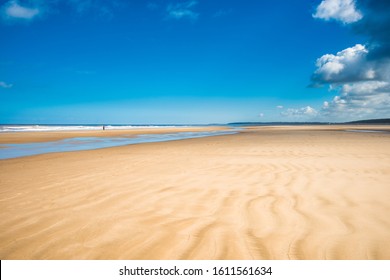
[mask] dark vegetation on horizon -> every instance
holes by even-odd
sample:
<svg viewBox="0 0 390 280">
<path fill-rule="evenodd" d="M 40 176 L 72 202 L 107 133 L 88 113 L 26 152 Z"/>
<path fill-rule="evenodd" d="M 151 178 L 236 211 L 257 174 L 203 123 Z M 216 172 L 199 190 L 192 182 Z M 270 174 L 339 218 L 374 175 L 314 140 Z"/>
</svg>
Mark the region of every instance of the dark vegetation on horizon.
<svg viewBox="0 0 390 280">
<path fill-rule="evenodd" d="M 270 125 L 343 125 L 347 124 L 366 125 L 390 125 L 390 118 L 385 118 L 387 119 L 376 119 L 362 120 L 347 122 L 240 122 L 228 123 L 228 125 L 238 126 L 255 125 L 263 126 Z"/>
<path fill-rule="evenodd" d="M 347 124 L 362 125 L 390 125 L 390 118 L 386 118 L 384 119 L 374 119 L 362 120 L 346 122 L 243 122 L 221 123 L 199 124 L 106 124 L 88 124 L 84 123 L 78 124 L 30 124 L 26 123 L 14 124 L 0 124 L 0 126 L 14 125 L 15 126 L 23 125 L 40 126 L 115 126 L 132 126 L 136 127 L 141 126 L 176 126 L 180 127 L 181 126 L 185 127 L 188 126 L 222 126 L 226 125 L 237 126 L 264 126 L 275 125 L 273 126 L 282 125 L 343 125 Z"/>
<path fill-rule="evenodd" d="M 348 124 L 383 124 L 388 125 L 390 124 L 390 120 L 389 118 L 387 119 L 377 119 L 361 120 L 348 122 Z"/>
</svg>

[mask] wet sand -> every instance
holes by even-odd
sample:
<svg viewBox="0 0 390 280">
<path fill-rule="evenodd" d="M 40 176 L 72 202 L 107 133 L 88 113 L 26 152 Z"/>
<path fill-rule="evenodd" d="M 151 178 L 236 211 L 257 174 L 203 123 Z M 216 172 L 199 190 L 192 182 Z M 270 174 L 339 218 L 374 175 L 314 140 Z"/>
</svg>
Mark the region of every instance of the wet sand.
<svg viewBox="0 0 390 280">
<path fill-rule="evenodd" d="M 133 137 L 137 135 L 148 134 L 158 134 L 167 133 L 184 132 L 207 131 L 225 130 L 229 128 L 226 127 L 210 126 L 208 127 L 176 127 L 172 128 L 168 127 L 166 128 L 162 127 L 154 128 L 143 128 L 139 129 L 135 128 L 126 130 L 120 129 L 92 130 L 80 130 L 58 131 L 27 132 L 4 132 L 0 133 L 0 144 L 15 144 L 22 143 L 43 142 L 56 141 L 69 138 L 84 137 Z"/>
<path fill-rule="evenodd" d="M 344 131 L 348 129 L 390 129 L 386 127 L 301 126 L 297 127 L 263 127 L 249 128 L 240 134 L 157 143 L 141 144 L 87 151 L 48 154 L 0 161 L 0 259 L 390 259 L 390 135 L 383 133 L 362 133 Z M 79 136 L 80 132 L 0 134 L 0 143 L 43 141 Z M 85 131 L 81 135 L 94 137 L 97 132 Z M 114 131 L 116 136 L 124 131 Z"/>
</svg>

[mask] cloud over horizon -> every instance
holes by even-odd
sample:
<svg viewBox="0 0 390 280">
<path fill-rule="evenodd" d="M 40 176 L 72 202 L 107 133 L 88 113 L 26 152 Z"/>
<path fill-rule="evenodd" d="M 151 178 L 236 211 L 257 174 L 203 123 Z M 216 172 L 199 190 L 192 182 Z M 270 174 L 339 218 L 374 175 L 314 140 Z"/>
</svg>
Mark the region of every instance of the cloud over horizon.
<svg viewBox="0 0 390 280">
<path fill-rule="evenodd" d="M 292 118 L 291 117 L 300 119 L 301 118 L 308 118 L 317 116 L 318 112 L 313 108 L 309 106 L 308 106 L 297 109 L 293 108 L 288 108 L 287 110 L 283 111 L 280 114 L 283 116 L 288 117 Z"/>
<path fill-rule="evenodd" d="M 354 118 L 360 118 L 380 116 L 389 112 L 390 104 L 390 85 L 388 82 L 378 81 L 365 81 L 367 82 L 362 82 L 350 84 L 344 84 L 339 90 L 339 95 L 335 96 L 332 101 L 325 101 L 320 112 L 323 118 L 332 118 L 336 116 L 343 119 Z"/>
</svg>

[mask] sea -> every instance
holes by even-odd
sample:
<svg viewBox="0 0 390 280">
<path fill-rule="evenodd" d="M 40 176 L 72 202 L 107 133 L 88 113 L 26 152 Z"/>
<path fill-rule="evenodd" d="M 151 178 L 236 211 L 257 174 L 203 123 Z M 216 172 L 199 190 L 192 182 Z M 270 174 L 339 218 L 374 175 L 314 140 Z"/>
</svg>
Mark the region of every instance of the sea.
<svg viewBox="0 0 390 280">
<path fill-rule="evenodd" d="M 46 125 L 0 125 L 0 133 L 5 132 L 29 132 L 52 131 L 60 131 L 95 130 L 102 130 L 103 128 L 109 130 L 118 130 L 122 129 L 124 130 L 128 129 L 153 128 L 164 128 L 187 127 L 194 127 L 205 126 L 203 125 L 179 125 L 181 124 L 175 125 L 168 124 L 154 125 L 123 125 L 119 124 L 115 125 L 108 125 L 98 124 L 100 125 L 92 124 L 86 124 L 80 125 L 76 124 L 70 125 L 53 125 L 50 124 Z"/>
<path fill-rule="evenodd" d="M 100 149 L 104 148 L 144 143 L 162 142 L 205 137 L 235 134 L 239 132 L 240 128 L 234 128 L 225 130 L 207 131 L 165 133 L 151 134 L 133 135 L 117 137 L 81 137 L 69 138 L 56 141 L 10 144 L 5 143 L 0 145 L 0 159 L 8 159 L 50 153 Z M 103 125 L 2 125 L 0 128 L 0 138 L 2 133 L 11 132 L 20 132 L 61 131 L 94 130 L 102 130 Z M 161 128 L 190 127 L 198 127 L 201 125 L 108 125 L 103 127 L 107 130 L 121 129 L 126 130 L 130 129 L 149 128 Z"/>
</svg>

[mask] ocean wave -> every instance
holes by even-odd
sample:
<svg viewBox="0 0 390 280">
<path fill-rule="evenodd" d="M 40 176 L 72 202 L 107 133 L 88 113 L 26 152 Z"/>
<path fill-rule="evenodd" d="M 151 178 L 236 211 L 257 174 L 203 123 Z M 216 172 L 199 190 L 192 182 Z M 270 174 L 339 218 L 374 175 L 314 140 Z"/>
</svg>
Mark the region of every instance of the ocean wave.
<svg viewBox="0 0 390 280">
<path fill-rule="evenodd" d="M 107 130 L 124 130 L 128 129 L 153 128 L 163 128 L 186 127 L 190 127 L 185 125 L 103 125 L 45 125 L 0 125 L 0 132 L 34 132 L 57 131 L 92 130 L 102 130 L 103 128 Z"/>
</svg>

